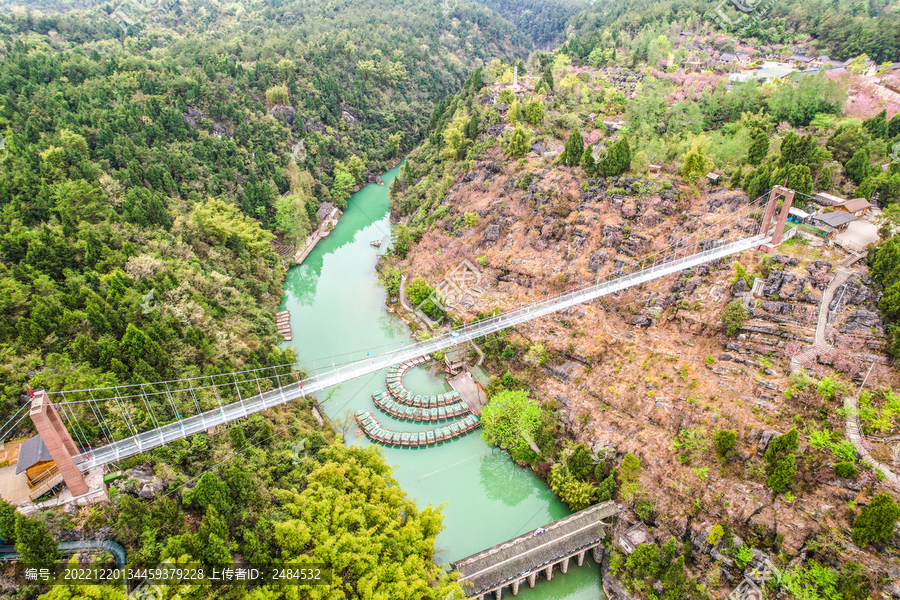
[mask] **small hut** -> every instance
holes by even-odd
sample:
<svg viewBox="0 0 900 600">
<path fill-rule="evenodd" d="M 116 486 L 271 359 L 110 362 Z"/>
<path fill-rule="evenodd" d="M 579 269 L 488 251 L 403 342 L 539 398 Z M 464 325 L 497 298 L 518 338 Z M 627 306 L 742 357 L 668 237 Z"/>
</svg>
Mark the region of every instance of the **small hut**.
<svg viewBox="0 0 900 600">
<path fill-rule="evenodd" d="M 865 215 L 871 205 L 865 198 L 856 198 L 854 199 L 846 200 L 840 203 L 834 205 L 834 210 L 849 213 L 859 218 Z"/>
<path fill-rule="evenodd" d="M 654 537 L 649 531 L 648 527 L 644 523 L 640 521 L 620 535 L 618 542 L 621 547 L 627 555 L 632 554 L 639 545 L 654 542 Z"/>
<path fill-rule="evenodd" d="M 29 487 L 32 487 L 44 479 L 56 469 L 55 463 L 52 458 L 48 449 L 44 443 L 40 435 L 36 435 L 20 445 L 16 469 L 16 475 L 25 471 Z"/>
</svg>

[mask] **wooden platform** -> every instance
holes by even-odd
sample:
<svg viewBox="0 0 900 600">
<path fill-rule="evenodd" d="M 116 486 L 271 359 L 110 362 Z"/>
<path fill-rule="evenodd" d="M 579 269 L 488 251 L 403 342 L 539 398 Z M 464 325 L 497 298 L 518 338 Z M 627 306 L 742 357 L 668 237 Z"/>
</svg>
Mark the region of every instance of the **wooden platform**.
<svg viewBox="0 0 900 600">
<path fill-rule="evenodd" d="M 371 440 L 388 446 L 403 447 L 424 447 L 452 440 L 467 434 L 480 426 L 478 418 L 473 415 L 469 415 L 464 418 L 437 429 L 419 432 L 401 432 L 384 429 L 372 415 L 370 411 L 358 411 L 355 419 L 365 435 Z"/>
<path fill-rule="evenodd" d="M 283 310 L 276 313 L 276 324 L 279 333 L 283 335 L 285 341 L 292 341 L 292 332 L 290 322 L 290 316 L 289 311 Z"/>
<path fill-rule="evenodd" d="M 469 370 L 466 370 L 448 380 L 448 382 L 460 398 L 466 403 L 473 414 L 480 416 L 483 405 L 486 403 L 486 396 L 477 383 Z"/>
<path fill-rule="evenodd" d="M 463 401 L 444 406 L 435 406 L 429 407 L 409 405 L 395 401 L 382 391 L 372 395 L 373 400 L 376 406 L 385 413 L 398 419 L 416 421 L 440 421 L 452 419 L 469 414 L 469 408 Z M 433 396 L 425 398 L 436 398 Z"/>
</svg>

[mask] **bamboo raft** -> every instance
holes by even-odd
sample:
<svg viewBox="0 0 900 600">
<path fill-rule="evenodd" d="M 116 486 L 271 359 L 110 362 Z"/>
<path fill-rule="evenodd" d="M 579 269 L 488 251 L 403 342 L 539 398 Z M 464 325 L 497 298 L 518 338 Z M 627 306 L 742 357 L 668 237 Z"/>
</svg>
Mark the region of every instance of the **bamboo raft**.
<svg viewBox="0 0 900 600">
<path fill-rule="evenodd" d="M 400 432 L 383 429 L 369 411 L 358 411 L 355 418 L 366 437 L 375 442 L 389 446 L 406 447 L 424 447 L 449 441 L 467 434 L 480 426 L 480 422 L 476 416 L 470 414 L 464 418 L 433 430 L 418 432 Z"/>
<path fill-rule="evenodd" d="M 386 377 L 387 393 L 398 403 L 407 406 L 426 409 L 451 406 L 458 403 L 460 399 L 459 393 L 454 390 L 436 395 L 426 395 L 414 394 L 403 385 L 402 380 L 407 370 L 428 361 L 431 357 L 427 356 L 393 366 L 389 369 Z M 372 396 L 376 403 L 385 396 L 385 392 L 379 391 Z"/>
<path fill-rule="evenodd" d="M 276 325 L 279 333 L 283 335 L 285 341 L 292 341 L 292 332 L 290 322 L 290 316 L 289 311 L 283 310 L 276 313 Z"/>
<path fill-rule="evenodd" d="M 400 384 L 389 384 L 387 393 L 378 390 L 374 395 L 372 399 L 390 396 L 395 401 L 400 404 L 417 408 L 433 408 L 450 406 L 459 402 L 460 398 L 459 394 L 455 390 L 437 395 L 426 395 L 414 394 Z"/>
<path fill-rule="evenodd" d="M 465 402 L 459 402 L 446 406 L 426 408 L 407 405 L 396 402 L 384 393 L 377 393 L 372 395 L 373 400 L 376 406 L 385 413 L 398 419 L 414 421 L 441 421 L 456 418 L 470 413 L 468 406 Z"/>
</svg>

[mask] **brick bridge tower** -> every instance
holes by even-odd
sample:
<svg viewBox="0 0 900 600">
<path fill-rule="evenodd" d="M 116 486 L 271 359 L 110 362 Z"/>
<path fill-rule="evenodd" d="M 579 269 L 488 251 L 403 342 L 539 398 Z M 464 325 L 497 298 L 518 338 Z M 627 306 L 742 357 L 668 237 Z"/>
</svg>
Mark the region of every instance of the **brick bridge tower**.
<svg viewBox="0 0 900 600">
<path fill-rule="evenodd" d="M 760 230 L 760 235 L 766 235 L 768 231 L 777 206 L 778 199 L 784 196 L 784 202 L 773 232 L 771 243 L 760 248 L 768 252 L 774 251 L 774 247 L 780 243 L 789 212 L 796 191 L 782 186 L 774 186 L 770 193 Z"/>
<path fill-rule="evenodd" d="M 75 464 L 73 457 L 79 453 L 71 436 L 65 427 L 55 407 L 45 392 L 41 390 L 36 392 L 31 404 L 29 415 L 73 497 L 80 496 L 88 492 L 89 488 L 82 473 Z"/>
</svg>

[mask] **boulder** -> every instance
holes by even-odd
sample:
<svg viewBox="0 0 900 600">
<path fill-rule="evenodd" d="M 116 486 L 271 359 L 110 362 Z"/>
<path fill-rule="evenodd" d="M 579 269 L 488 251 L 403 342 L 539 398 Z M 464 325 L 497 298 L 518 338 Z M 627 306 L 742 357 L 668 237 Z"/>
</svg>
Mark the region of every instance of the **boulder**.
<svg viewBox="0 0 900 600">
<path fill-rule="evenodd" d="M 143 485 L 137 495 L 142 498 L 147 499 L 152 499 L 165 490 L 164 486 L 158 482 L 150 482 Z"/>
<path fill-rule="evenodd" d="M 497 224 L 490 224 L 487 229 L 484 236 L 484 240 L 487 242 L 493 242 L 499 240 L 500 230 L 500 226 Z"/>
<path fill-rule="evenodd" d="M 636 326 L 643 327 L 651 326 L 652 322 L 650 318 L 644 315 L 638 315 L 629 320 L 629 324 Z"/>
<path fill-rule="evenodd" d="M 764 432 L 761 436 L 757 451 L 759 454 L 763 454 L 771 440 L 775 437 L 782 435 L 778 432 L 774 431 L 767 431 L 769 432 Z"/>
<path fill-rule="evenodd" d="M 882 322 L 877 313 L 863 309 L 854 312 L 849 315 L 840 329 L 841 332 L 863 329 L 869 329 L 873 327 L 882 327 Z"/>
<path fill-rule="evenodd" d="M 598 250 L 597 252 L 593 253 L 589 259 L 588 270 L 593 273 L 598 273 L 602 267 L 604 263 L 608 260 L 608 255 L 606 252 Z"/>
</svg>

